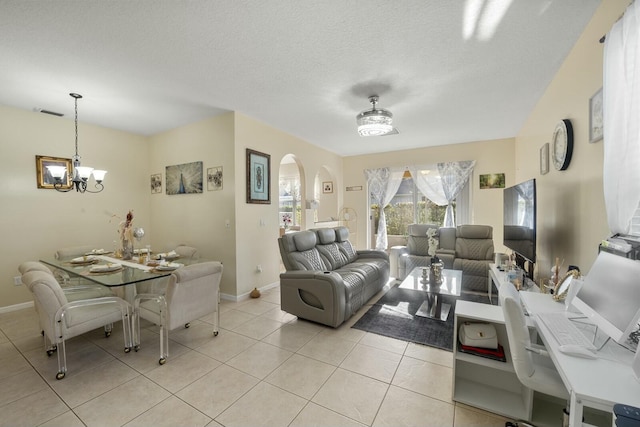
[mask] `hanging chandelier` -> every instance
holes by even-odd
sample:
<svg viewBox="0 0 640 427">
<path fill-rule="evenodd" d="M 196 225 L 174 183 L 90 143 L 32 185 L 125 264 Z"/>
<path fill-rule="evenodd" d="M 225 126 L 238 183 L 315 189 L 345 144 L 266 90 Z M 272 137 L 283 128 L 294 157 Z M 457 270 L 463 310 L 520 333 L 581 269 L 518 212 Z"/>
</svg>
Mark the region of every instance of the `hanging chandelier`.
<svg viewBox="0 0 640 427">
<path fill-rule="evenodd" d="M 107 171 L 103 170 L 98 170 L 85 166 L 81 166 L 81 158 L 78 153 L 78 99 L 82 99 L 82 95 L 75 93 L 68 94 L 75 100 L 75 153 L 73 157 L 73 171 L 72 186 L 69 188 L 63 188 L 64 183 L 63 179 L 68 170 L 63 166 L 46 166 L 54 179 L 54 188 L 60 192 L 66 192 L 71 191 L 74 187 L 77 192 L 83 193 L 87 192 L 92 193 L 96 193 L 101 192 L 104 188 L 102 182 Z M 86 186 L 91 175 L 93 175 L 97 191 L 88 190 Z"/>
</svg>

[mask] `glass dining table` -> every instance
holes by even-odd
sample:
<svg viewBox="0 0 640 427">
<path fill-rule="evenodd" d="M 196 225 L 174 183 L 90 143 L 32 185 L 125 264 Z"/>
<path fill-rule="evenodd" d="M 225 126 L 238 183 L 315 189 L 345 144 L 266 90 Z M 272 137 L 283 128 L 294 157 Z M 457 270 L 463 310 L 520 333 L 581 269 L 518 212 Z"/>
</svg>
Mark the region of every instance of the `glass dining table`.
<svg viewBox="0 0 640 427">
<path fill-rule="evenodd" d="M 108 287 L 123 287 L 124 299 L 132 304 L 136 294 L 136 284 L 156 280 L 160 278 L 170 276 L 173 271 L 183 265 L 194 264 L 202 261 L 191 259 L 176 259 L 167 265 L 148 265 L 144 263 L 138 263 L 134 260 L 124 260 L 105 255 L 88 255 L 90 256 L 64 259 L 55 259 L 51 258 L 41 259 L 40 262 L 65 272 L 71 277 L 83 278 L 95 283 Z"/>
</svg>

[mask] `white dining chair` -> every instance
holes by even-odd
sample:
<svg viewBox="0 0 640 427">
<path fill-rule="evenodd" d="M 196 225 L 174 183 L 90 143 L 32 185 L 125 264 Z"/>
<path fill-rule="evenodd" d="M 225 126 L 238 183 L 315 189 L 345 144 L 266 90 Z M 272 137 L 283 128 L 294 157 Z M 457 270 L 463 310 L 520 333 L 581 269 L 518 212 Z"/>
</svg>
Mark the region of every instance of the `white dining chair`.
<svg viewBox="0 0 640 427">
<path fill-rule="evenodd" d="M 90 284 L 89 283 L 71 286 L 69 285 L 61 287 L 68 301 L 73 301 L 92 298 L 115 296 L 110 288 L 96 284 Z M 39 271 L 47 273 L 55 277 L 53 271 L 43 263 L 35 261 L 27 261 L 20 264 L 17 270 L 23 275 L 31 271 Z M 106 337 L 110 335 L 112 329 L 111 325 L 105 325 L 105 331 Z M 37 314 L 39 309 L 39 303 L 34 299 L 34 307 Z M 40 325 L 42 334 L 44 337 L 44 325 Z M 45 349 L 49 347 L 45 338 Z"/>
<path fill-rule="evenodd" d="M 134 348 L 137 352 L 140 346 L 140 317 L 160 326 L 160 353 L 159 364 L 163 365 L 167 360 L 169 353 L 169 332 L 179 327 L 187 327 L 190 322 L 212 313 L 217 313 L 214 319 L 213 336 L 217 336 L 219 329 L 219 287 L 223 270 L 222 263 L 215 261 L 210 261 L 177 268 L 170 276 L 166 290 L 163 294 L 139 294 L 135 297 L 133 320 Z"/>
<path fill-rule="evenodd" d="M 45 338 L 51 343 L 51 347 L 46 351 L 50 357 L 57 349 L 58 365 L 58 372 L 55 379 L 62 380 L 67 372 L 66 350 L 65 341 L 95 329 L 121 321 L 124 333 L 124 350 L 127 354 L 132 346 L 132 339 L 130 319 L 130 305 L 119 297 L 105 297 L 85 299 L 69 302 L 60 285 L 50 273 L 33 270 L 22 275 L 22 281 L 33 294 L 38 307 L 40 322 L 44 329 Z"/>
<path fill-rule="evenodd" d="M 180 257 L 181 258 L 183 258 L 191 260 L 196 260 L 200 257 L 199 252 L 197 248 L 182 244 L 177 246 L 174 250 Z"/>
</svg>

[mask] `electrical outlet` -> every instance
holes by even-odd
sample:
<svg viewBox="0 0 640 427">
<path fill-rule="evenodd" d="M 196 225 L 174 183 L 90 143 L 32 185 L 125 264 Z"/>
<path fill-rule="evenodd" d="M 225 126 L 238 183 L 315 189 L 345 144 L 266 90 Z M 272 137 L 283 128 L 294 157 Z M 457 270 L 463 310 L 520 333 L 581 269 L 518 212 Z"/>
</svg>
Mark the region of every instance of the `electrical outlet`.
<svg viewBox="0 0 640 427">
<path fill-rule="evenodd" d="M 15 286 L 19 286 L 22 285 L 21 276 L 15 276 L 14 279 L 14 284 Z"/>
<path fill-rule="evenodd" d="M 256 269 L 258 273 L 260 273 L 264 270 L 262 270 L 262 266 L 259 264 L 258 264 Z"/>
</svg>

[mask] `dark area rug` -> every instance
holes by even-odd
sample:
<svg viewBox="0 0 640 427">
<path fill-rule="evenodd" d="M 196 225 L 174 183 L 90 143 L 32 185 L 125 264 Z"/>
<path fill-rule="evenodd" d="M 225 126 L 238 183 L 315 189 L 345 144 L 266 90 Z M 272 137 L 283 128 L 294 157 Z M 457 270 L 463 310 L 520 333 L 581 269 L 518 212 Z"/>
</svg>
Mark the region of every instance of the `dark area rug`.
<svg viewBox="0 0 640 427">
<path fill-rule="evenodd" d="M 444 296 L 443 302 L 453 305 L 446 322 L 417 316 L 415 314 L 426 297 L 421 292 L 393 287 L 374 304 L 352 327 L 357 329 L 402 340 L 426 345 L 446 350 L 452 351 L 453 339 L 453 329 L 455 304 L 457 299 L 489 304 L 488 296 L 484 295 L 464 293 L 459 297 Z M 494 295 L 493 305 L 498 303 Z"/>
</svg>

